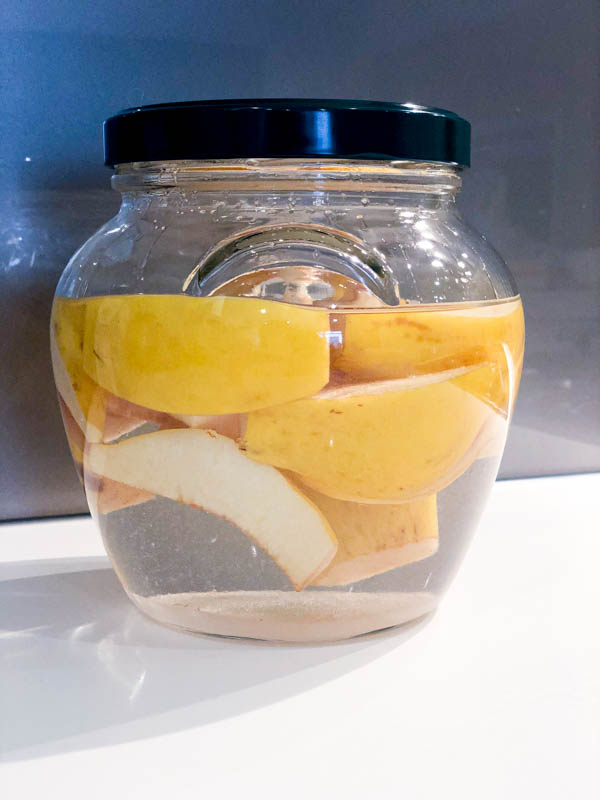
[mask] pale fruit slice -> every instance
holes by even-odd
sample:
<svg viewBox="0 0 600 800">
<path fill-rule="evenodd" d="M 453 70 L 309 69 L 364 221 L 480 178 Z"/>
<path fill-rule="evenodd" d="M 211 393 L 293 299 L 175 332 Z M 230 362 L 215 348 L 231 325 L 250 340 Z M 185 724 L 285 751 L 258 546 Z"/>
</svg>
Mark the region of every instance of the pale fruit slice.
<svg viewBox="0 0 600 800">
<path fill-rule="evenodd" d="M 240 413 L 310 395 L 318 391 L 327 383 L 329 371 L 328 312 L 257 299 L 229 297 L 194 297 L 183 295 L 124 295 L 90 298 L 87 302 L 84 348 L 84 368 L 91 378 L 111 392 L 131 402 L 171 414 L 200 415 Z"/>
<path fill-rule="evenodd" d="M 321 513 L 274 468 L 257 464 L 243 455 L 232 441 L 211 431 L 189 429 L 160 431 L 136 436 L 112 445 L 89 445 L 84 455 L 85 470 L 204 510 L 223 517 L 236 525 L 262 547 L 287 575 L 295 588 L 300 590 L 327 566 L 335 554 L 337 543 L 329 525 Z"/>
<path fill-rule="evenodd" d="M 98 477 L 86 472 L 85 484 L 87 500 L 91 510 L 101 514 L 108 514 L 114 511 L 141 504 L 146 502 L 156 497 L 153 493 L 112 480 L 105 477 Z"/>
<path fill-rule="evenodd" d="M 311 584 L 329 586 L 346 585 L 428 557 L 436 553 L 438 548 L 437 504 L 435 495 L 396 505 L 354 503 L 332 498 L 310 489 L 304 489 L 307 496 L 321 511 L 330 524 L 338 541 L 338 550 L 330 565 Z"/>
<path fill-rule="evenodd" d="M 495 412 L 463 387 L 461 381 L 474 380 L 472 372 L 451 372 L 376 384 L 360 385 L 325 391 L 321 395 L 249 414 L 243 447 L 252 459 L 297 473 L 305 484 L 331 497 L 360 502 L 398 503 L 433 494 L 446 486 L 466 470 L 476 456 L 473 446 L 485 422 Z"/>
<path fill-rule="evenodd" d="M 201 416 L 196 416 L 189 414 L 167 414 L 163 411 L 159 411 L 132 403 L 107 391 L 106 412 L 106 419 L 104 425 L 103 442 L 113 442 L 123 436 L 149 423 L 157 426 L 163 430 L 168 430 L 172 428 L 202 428 L 219 433 L 232 439 L 239 439 L 245 427 L 245 416 L 241 414 L 216 414 Z"/>
<path fill-rule="evenodd" d="M 343 348 L 332 351 L 332 368 L 349 373 L 357 378 L 377 380 L 443 371 L 463 366 L 488 363 L 496 365 L 493 380 L 482 387 L 476 387 L 489 402 L 499 409 L 506 410 L 512 395 L 516 394 L 516 384 L 511 387 L 505 344 L 513 363 L 518 363 L 523 352 L 524 334 L 523 310 L 519 299 L 511 302 L 449 311 L 434 309 L 420 311 L 409 308 L 392 312 L 351 314 L 345 315 Z"/>
<path fill-rule="evenodd" d="M 245 427 L 245 416 L 232 414 L 204 416 L 172 415 L 132 403 L 98 387 L 98 391 L 90 405 L 89 418 L 95 420 L 99 438 L 93 438 L 92 441 L 113 442 L 149 424 L 162 429 L 174 429 L 191 427 L 209 429 L 233 439 L 239 439 Z"/>
<path fill-rule="evenodd" d="M 172 415 L 172 417 L 188 427 L 193 428 L 208 429 L 227 437 L 236 440 L 240 438 L 245 430 L 246 422 L 246 416 L 239 414 L 207 415 Z"/>
<path fill-rule="evenodd" d="M 250 591 L 185 593 L 146 597 L 132 593 L 128 595 L 140 610 L 158 621 L 183 629 L 211 634 L 288 642 L 326 642 L 335 641 L 402 624 L 415 620 L 433 611 L 437 606 L 438 598 L 427 592 L 404 593 L 396 592 L 361 592 L 309 590 L 301 593 L 278 591 Z"/>
<path fill-rule="evenodd" d="M 78 476 L 85 487 L 88 501 L 90 508 L 104 514 L 130 506 L 139 504 L 153 498 L 155 496 L 142 490 L 104 478 L 100 478 L 88 472 L 84 480 L 83 461 L 86 443 L 84 434 L 78 426 L 65 402 L 59 393 L 59 404 L 67 439 Z"/>
<path fill-rule="evenodd" d="M 132 403 L 104 390 L 105 394 L 105 418 L 102 433 L 102 441 L 106 443 L 112 442 L 148 424 L 154 425 L 161 429 L 172 429 L 192 427 L 212 430 L 218 433 L 233 439 L 239 439 L 245 427 L 245 416 L 236 414 L 196 416 L 188 415 L 172 415 Z"/>
<path fill-rule="evenodd" d="M 102 442 L 112 442 L 132 432 L 149 423 L 162 428 L 180 428 L 185 427 L 185 423 L 163 412 L 159 412 L 152 409 L 137 405 L 106 391 L 106 399 L 105 418 Z"/>
<path fill-rule="evenodd" d="M 463 367 L 443 372 L 426 375 L 419 375 L 406 378 L 367 382 L 345 381 L 339 379 L 339 372 L 335 377 L 323 390 L 315 396 L 321 400 L 336 400 L 355 396 L 359 394 L 363 396 L 372 395 L 381 395 L 390 392 L 406 391 L 441 383 L 463 377 L 479 371 L 471 367 Z M 461 386 L 467 381 L 471 384 L 479 380 L 471 377 L 463 379 Z"/>
</svg>

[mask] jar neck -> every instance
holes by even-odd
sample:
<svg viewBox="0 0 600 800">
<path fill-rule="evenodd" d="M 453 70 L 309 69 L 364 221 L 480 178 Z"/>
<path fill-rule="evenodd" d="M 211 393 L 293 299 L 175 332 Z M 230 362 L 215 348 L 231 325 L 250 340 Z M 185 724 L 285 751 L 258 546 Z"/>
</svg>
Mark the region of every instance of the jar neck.
<svg viewBox="0 0 600 800">
<path fill-rule="evenodd" d="M 259 193 L 264 192 L 312 192 L 405 195 L 408 201 L 437 205 L 453 204 L 461 185 L 460 168 L 451 164 L 431 162 L 320 159 L 246 159 L 242 160 L 141 162 L 119 165 L 112 179 L 113 188 L 126 195 L 177 190 L 183 191 Z"/>
</svg>

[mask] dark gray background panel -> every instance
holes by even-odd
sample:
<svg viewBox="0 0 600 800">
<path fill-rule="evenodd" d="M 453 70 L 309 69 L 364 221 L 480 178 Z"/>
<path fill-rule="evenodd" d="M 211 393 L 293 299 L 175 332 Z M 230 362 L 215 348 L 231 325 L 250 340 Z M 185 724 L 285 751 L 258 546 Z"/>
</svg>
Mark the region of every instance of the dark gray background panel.
<svg viewBox="0 0 600 800">
<path fill-rule="evenodd" d="M 4 412 L 0 435 L 0 519 L 78 512 L 86 508 L 64 440 L 52 385 L 47 332 L 53 288 L 70 254 L 117 208 L 118 198 L 109 188 L 110 173 L 101 164 L 101 121 L 122 107 L 143 103 L 218 97 L 283 96 L 351 97 L 418 102 L 451 108 L 473 122 L 473 168 L 466 176 L 461 205 L 466 217 L 487 235 L 504 256 L 517 278 L 526 307 L 527 345 L 523 383 L 501 475 L 506 477 L 600 470 L 600 193 L 599 186 L 600 5 L 594 0 L 568 5 L 546 0 L 400 2 L 396 0 L 263 0 L 117 2 L 5 0 L 0 46 L 0 156 L 0 400 Z"/>
</svg>

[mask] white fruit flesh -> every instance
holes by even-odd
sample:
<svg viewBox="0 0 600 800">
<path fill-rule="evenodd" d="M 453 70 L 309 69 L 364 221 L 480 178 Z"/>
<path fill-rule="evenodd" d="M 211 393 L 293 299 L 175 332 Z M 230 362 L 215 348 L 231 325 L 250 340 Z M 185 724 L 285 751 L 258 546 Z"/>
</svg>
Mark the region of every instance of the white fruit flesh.
<svg viewBox="0 0 600 800">
<path fill-rule="evenodd" d="M 236 440 L 240 438 L 245 428 L 246 415 L 236 414 L 210 415 L 193 415 L 173 414 L 172 417 L 191 428 L 209 429 L 229 438 Z"/>
<path fill-rule="evenodd" d="M 193 506 L 223 517 L 239 527 L 267 552 L 286 574 L 297 590 L 302 589 L 327 566 L 335 554 L 337 543 L 329 525 L 321 513 L 273 467 L 255 463 L 242 454 L 232 441 L 211 431 L 190 429 L 186 430 L 167 430 L 138 436 L 113 445 L 93 444 L 88 446 L 84 455 L 85 471 Z"/>
<path fill-rule="evenodd" d="M 408 391 L 452 380 L 473 371 L 475 367 L 462 367 L 451 370 L 444 372 L 384 380 L 365 382 L 350 382 L 340 383 L 325 388 L 315 395 L 316 399 L 334 400 L 350 397 L 357 395 L 366 396 L 384 394 L 388 392 L 399 392 Z"/>
</svg>

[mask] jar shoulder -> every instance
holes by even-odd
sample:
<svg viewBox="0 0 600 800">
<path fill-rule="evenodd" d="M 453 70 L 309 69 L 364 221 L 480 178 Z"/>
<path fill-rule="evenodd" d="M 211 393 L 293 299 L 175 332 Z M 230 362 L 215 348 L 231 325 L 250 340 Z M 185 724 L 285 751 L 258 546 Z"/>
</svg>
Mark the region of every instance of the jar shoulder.
<svg viewBox="0 0 600 800">
<path fill-rule="evenodd" d="M 390 202 L 384 204 L 370 203 L 366 207 L 347 198 L 316 205 L 313 197 L 300 199 L 293 204 L 278 202 L 269 204 L 264 198 L 214 198 L 197 203 L 183 203 L 180 195 L 176 198 L 168 196 L 135 205 L 124 204 L 119 213 L 99 229 L 71 258 L 59 282 L 56 294 L 72 297 L 125 293 L 180 293 L 200 261 L 223 241 L 257 228 L 282 225 L 321 226 L 353 237 L 381 255 L 393 276 L 399 297 L 413 303 L 471 302 L 511 297 L 519 293 L 510 272 L 495 248 L 461 216 L 454 205 L 442 210 Z M 314 259 L 310 266 L 319 266 L 319 254 L 316 250 L 306 258 Z M 249 273 L 256 267 L 250 257 L 247 264 Z"/>
</svg>

